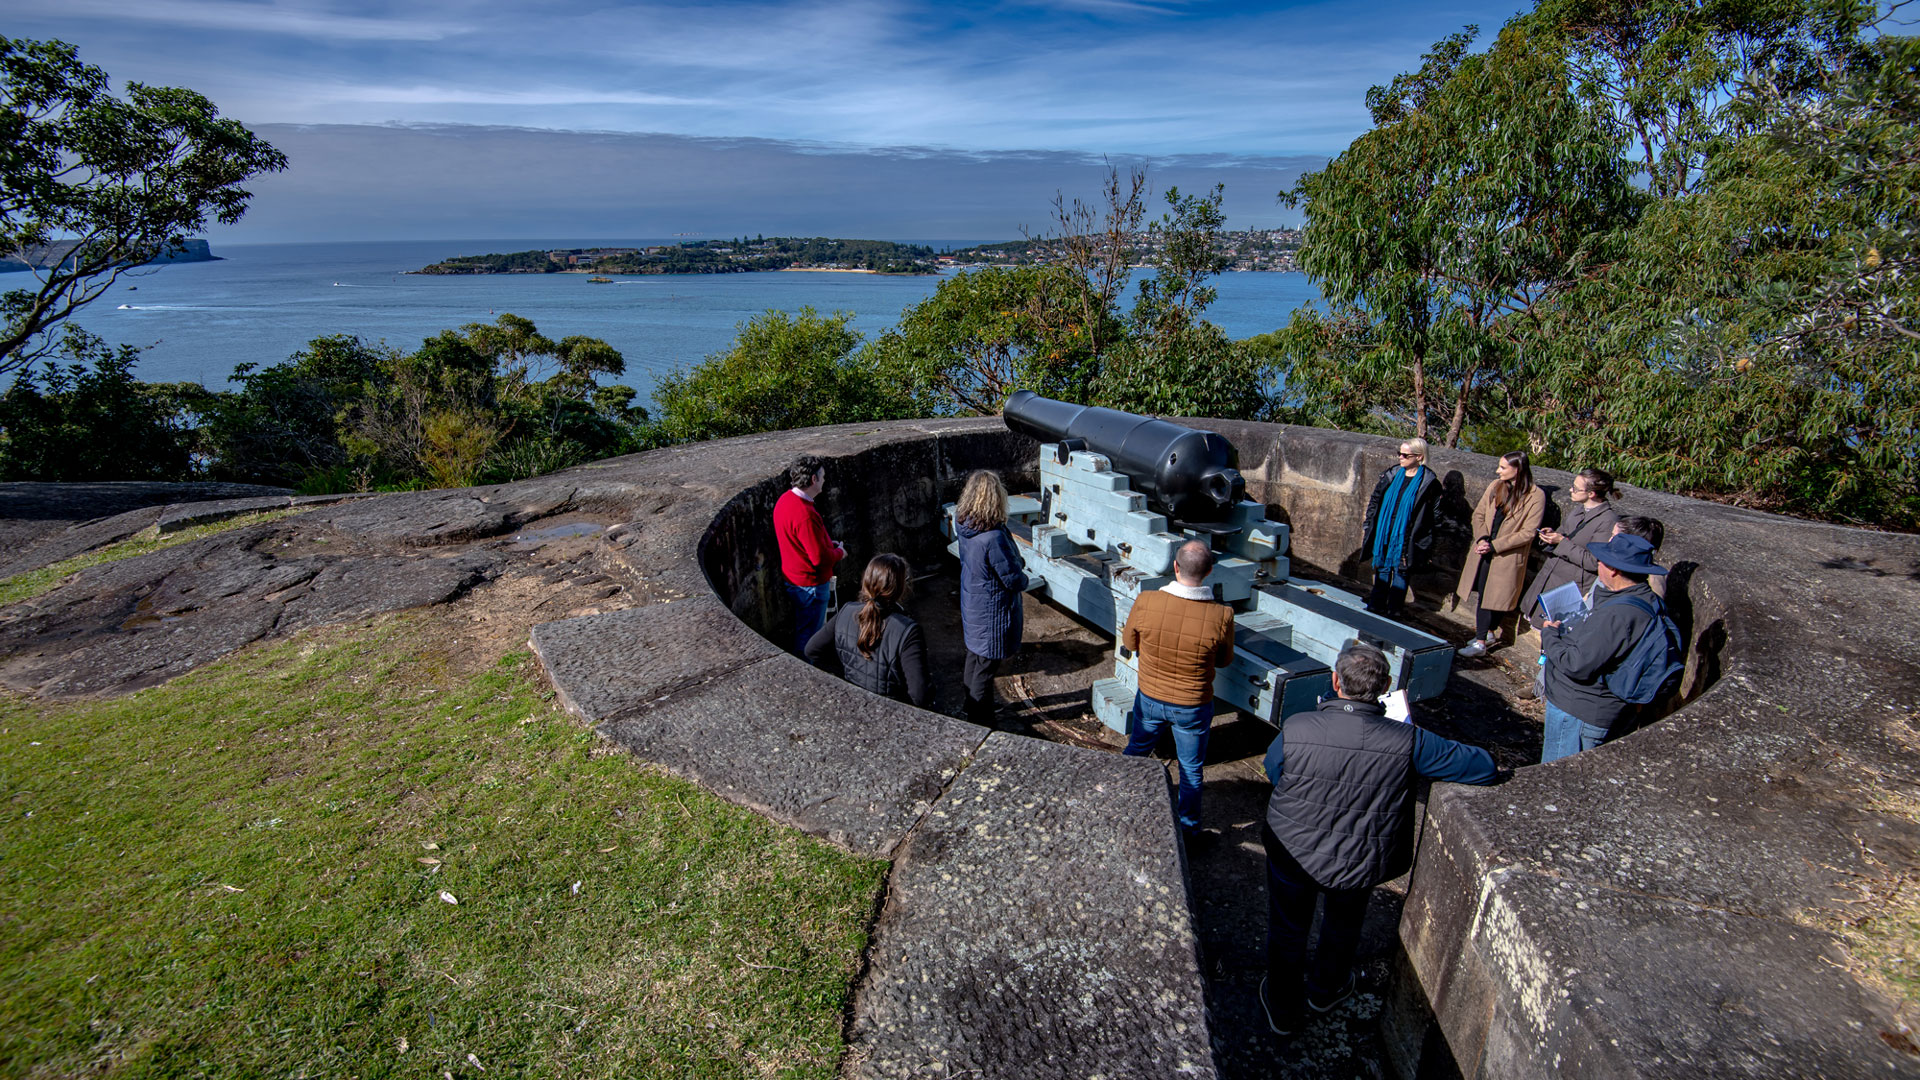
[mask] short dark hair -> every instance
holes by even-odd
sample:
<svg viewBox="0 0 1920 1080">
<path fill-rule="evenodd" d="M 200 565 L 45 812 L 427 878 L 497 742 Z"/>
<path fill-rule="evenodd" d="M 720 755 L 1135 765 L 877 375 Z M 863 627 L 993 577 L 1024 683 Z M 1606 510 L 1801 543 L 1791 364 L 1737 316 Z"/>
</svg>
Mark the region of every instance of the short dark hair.
<svg viewBox="0 0 1920 1080">
<path fill-rule="evenodd" d="M 1627 516 L 1620 519 L 1619 526 L 1621 533 L 1639 537 L 1647 541 L 1657 551 L 1661 547 L 1664 536 L 1664 526 L 1658 519 L 1644 516 Z"/>
<path fill-rule="evenodd" d="M 1593 466 L 1575 474 L 1580 478 L 1586 480 L 1592 493 L 1603 500 L 1619 497 L 1613 477 L 1606 471 Z"/>
<path fill-rule="evenodd" d="M 1191 540 L 1181 545 L 1176 552 L 1174 563 L 1177 573 L 1202 582 L 1213 568 L 1215 560 L 1213 553 L 1205 544 L 1197 540 Z"/>
<path fill-rule="evenodd" d="M 1391 683 L 1391 676 L 1385 654 L 1376 647 L 1356 639 L 1350 641 L 1343 647 L 1336 660 L 1334 670 L 1339 679 L 1341 696 L 1350 700 L 1373 701 L 1386 693 Z"/>
<path fill-rule="evenodd" d="M 787 469 L 787 477 L 791 487 L 803 489 L 811 485 L 820 472 L 825 468 L 825 462 L 815 455 L 802 455 L 793 459 Z"/>
</svg>

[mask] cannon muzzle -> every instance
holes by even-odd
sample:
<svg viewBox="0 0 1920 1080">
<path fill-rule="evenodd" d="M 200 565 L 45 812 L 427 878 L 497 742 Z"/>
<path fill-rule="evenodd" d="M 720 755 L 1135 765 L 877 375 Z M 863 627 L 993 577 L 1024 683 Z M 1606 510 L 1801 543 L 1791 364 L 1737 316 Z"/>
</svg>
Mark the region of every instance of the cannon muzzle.
<svg viewBox="0 0 1920 1080">
<path fill-rule="evenodd" d="M 1088 450 L 1106 457 L 1115 469 L 1130 477 L 1133 490 L 1143 493 L 1155 509 L 1182 523 L 1220 522 L 1230 509 L 1245 498 L 1245 483 L 1237 469 L 1237 454 L 1231 443 L 1219 434 L 1104 407 L 1082 406 L 1043 397 L 1023 389 L 1009 396 L 1002 414 L 1009 429 L 1044 442 L 1063 443 L 1076 439 Z"/>
</svg>

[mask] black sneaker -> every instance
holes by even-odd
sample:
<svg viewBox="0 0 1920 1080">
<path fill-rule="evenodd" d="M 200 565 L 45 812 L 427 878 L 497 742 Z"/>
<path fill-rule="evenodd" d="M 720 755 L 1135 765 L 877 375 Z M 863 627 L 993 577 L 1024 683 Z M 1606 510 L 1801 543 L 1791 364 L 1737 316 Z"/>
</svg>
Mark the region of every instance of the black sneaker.
<svg viewBox="0 0 1920 1080">
<path fill-rule="evenodd" d="M 1259 1000 L 1270 1031 L 1279 1036 L 1288 1037 L 1293 1036 L 1295 1023 L 1292 1018 L 1284 1017 L 1277 1019 L 1268 999 L 1268 978 L 1263 976 L 1258 989 Z"/>
<path fill-rule="evenodd" d="M 1316 1013 L 1324 1014 L 1332 1011 L 1354 994 L 1357 986 L 1357 973 L 1351 971 L 1349 977 L 1344 987 L 1330 998 L 1324 1001 L 1317 1000 L 1309 993 L 1307 1003 L 1310 1009 Z"/>
</svg>

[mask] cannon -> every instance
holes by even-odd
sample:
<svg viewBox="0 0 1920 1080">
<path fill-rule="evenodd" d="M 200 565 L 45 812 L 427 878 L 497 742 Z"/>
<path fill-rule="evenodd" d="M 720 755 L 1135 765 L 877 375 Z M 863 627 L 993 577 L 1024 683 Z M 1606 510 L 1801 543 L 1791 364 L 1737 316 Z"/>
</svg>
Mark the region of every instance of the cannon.
<svg viewBox="0 0 1920 1080">
<path fill-rule="evenodd" d="M 1216 522 L 1228 515 L 1245 497 L 1245 483 L 1236 467 L 1238 457 L 1230 442 L 1218 434 L 1103 407 L 1080 406 L 1043 397 L 1025 389 L 1010 395 L 1002 414 L 1009 429 L 1056 447 L 1057 464 L 1064 464 L 1071 450 L 1091 450 L 1107 458 L 1111 468 L 1130 477 L 1132 489 L 1144 495 L 1149 506 L 1183 523 Z"/>
<path fill-rule="evenodd" d="M 1215 699 L 1272 724 L 1332 693 L 1330 666 L 1345 642 L 1358 637 L 1383 649 L 1394 675 L 1393 687 L 1414 701 L 1439 695 L 1447 683 L 1453 651 L 1446 641 L 1369 612 L 1355 594 L 1290 577 L 1288 525 L 1267 519 L 1265 505 L 1248 500 L 1232 442 L 1217 433 L 1112 409 L 1080 406 L 1019 390 L 1008 399 L 1003 416 L 1010 429 L 1039 441 L 1039 492 L 1012 497 L 1008 524 L 1035 591 L 1110 634 L 1116 634 L 1140 593 L 1170 583 L 1174 552 L 1191 538 L 1209 543 L 1217 559 L 1206 584 L 1235 610 L 1235 660 L 1215 674 Z M 1114 674 L 1093 684 L 1093 711 L 1106 725 L 1125 733 L 1137 682 L 1136 659 L 1116 644 Z M 951 503 L 945 513 L 945 533 L 956 537 Z"/>
</svg>

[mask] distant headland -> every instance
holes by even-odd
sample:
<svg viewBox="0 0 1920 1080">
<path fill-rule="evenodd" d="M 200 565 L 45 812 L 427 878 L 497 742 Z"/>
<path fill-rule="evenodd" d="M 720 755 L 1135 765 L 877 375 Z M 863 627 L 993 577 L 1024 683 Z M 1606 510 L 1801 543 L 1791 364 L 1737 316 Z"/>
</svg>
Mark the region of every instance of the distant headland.
<svg viewBox="0 0 1920 1080">
<path fill-rule="evenodd" d="M 975 266 L 1031 264 L 1056 261 L 1058 242 L 1044 238 L 1025 239 L 939 252 L 928 246 L 875 240 L 759 236 L 751 239 L 701 240 L 645 247 L 597 247 L 541 250 L 452 257 L 414 272 L 435 275 L 582 273 L 591 275 L 622 274 L 705 274 L 774 271 L 830 271 L 887 274 L 927 274 Z M 1292 228 L 1220 233 L 1220 249 L 1227 270 L 1293 272 L 1301 234 Z M 1149 256 L 1157 238 L 1144 233 L 1133 240 L 1138 256 Z"/>
<path fill-rule="evenodd" d="M 703 240 L 648 247 L 606 247 L 544 250 L 454 257 L 417 270 L 421 274 L 584 273 L 594 274 L 705 274 L 792 270 L 829 270 L 891 274 L 937 274 L 936 254 L 930 247 L 884 241 L 822 238 L 756 238 L 749 240 Z"/>
<path fill-rule="evenodd" d="M 79 245 L 79 241 L 61 241 L 49 244 L 31 246 L 0 256 L 0 273 L 52 268 L 65 261 Z M 203 239 L 185 239 L 170 245 L 141 265 L 165 263 L 219 261 L 220 257 L 212 254 L 208 241 Z"/>
</svg>

